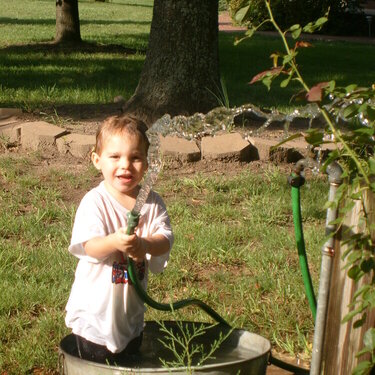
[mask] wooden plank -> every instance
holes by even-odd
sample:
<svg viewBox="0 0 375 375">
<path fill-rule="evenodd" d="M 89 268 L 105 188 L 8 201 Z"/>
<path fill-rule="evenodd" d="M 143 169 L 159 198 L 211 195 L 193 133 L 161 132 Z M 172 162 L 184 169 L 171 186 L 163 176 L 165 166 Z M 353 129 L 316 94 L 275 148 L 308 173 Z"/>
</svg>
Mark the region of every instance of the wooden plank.
<svg viewBox="0 0 375 375">
<path fill-rule="evenodd" d="M 335 246 L 335 255 L 333 263 L 326 329 L 323 348 L 323 361 L 322 365 L 323 373 L 327 375 L 349 375 L 359 362 L 367 357 L 356 358 L 356 354 L 363 348 L 363 337 L 365 332 L 371 327 L 375 327 L 375 311 L 369 312 L 365 324 L 361 327 L 356 329 L 352 327 L 353 319 L 346 323 L 342 324 L 341 321 L 350 310 L 348 306 L 352 301 L 354 293 L 363 285 L 370 282 L 373 274 L 364 276 L 357 284 L 347 276 L 347 269 L 343 268 L 346 262 L 342 260 L 342 255 L 348 247 L 342 243 L 355 233 L 363 232 L 363 222 L 364 212 L 361 202 L 357 202 L 354 208 L 345 216 L 343 228 L 341 232 L 341 238 L 337 239 Z M 368 216 L 370 223 L 374 223 L 375 215 L 375 204 L 374 195 L 370 192 L 365 192 L 363 196 L 364 200 L 364 206 Z M 373 240 L 375 238 L 374 233 L 372 233 Z"/>
</svg>

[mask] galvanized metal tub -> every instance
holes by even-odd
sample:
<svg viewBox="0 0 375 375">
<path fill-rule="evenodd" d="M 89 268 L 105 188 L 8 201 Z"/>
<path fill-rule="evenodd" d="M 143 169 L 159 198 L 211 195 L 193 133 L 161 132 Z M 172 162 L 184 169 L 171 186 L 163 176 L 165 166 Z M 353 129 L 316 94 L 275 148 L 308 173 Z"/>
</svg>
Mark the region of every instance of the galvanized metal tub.
<svg viewBox="0 0 375 375">
<path fill-rule="evenodd" d="M 185 367 L 162 367 L 160 358 L 169 361 L 174 359 L 173 353 L 162 344 L 160 340 L 166 341 L 167 335 L 160 331 L 160 323 L 152 322 L 146 322 L 142 344 L 139 354 L 130 356 L 122 363 L 117 366 L 98 363 L 80 359 L 78 355 L 75 340 L 72 335 L 68 335 L 60 342 L 59 353 L 59 369 L 60 375 L 125 375 L 134 374 L 151 375 L 187 374 L 185 373 L 218 375 L 224 374 L 265 375 L 271 348 L 270 341 L 256 334 L 240 329 L 234 329 L 213 354 L 214 358 L 209 359 L 200 366 L 197 364 L 192 366 L 190 370 Z M 229 333 L 230 329 L 221 325 L 217 325 L 212 328 L 206 330 L 203 335 L 194 340 L 195 345 L 202 345 L 206 353 L 210 350 L 214 341 Z M 179 326 L 175 321 L 164 321 L 165 327 L 175 334 L 181 334 Z M 208 323 L 179 322 L 190 332 L 196 327 L 202 325 L 206 328 Z"/>
</svg>

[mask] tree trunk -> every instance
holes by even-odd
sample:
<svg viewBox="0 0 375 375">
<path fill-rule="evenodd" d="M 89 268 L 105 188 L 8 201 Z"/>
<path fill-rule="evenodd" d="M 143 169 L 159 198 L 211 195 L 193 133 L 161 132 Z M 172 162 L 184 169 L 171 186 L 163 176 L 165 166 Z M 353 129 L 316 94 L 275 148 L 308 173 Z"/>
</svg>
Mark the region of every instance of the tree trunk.
<svg viewBox="0 0 375 375">
<path fill-rule="evenodd" d="M 218 96 L 220 84 L 218 49 L 218 0 L 155 0 L 148 48 L 144 65 L 138 85 L 134 94 L 124 106 L 122 111 L 135 115 L 150 124 L 167 112 L 172 116 L 180 114 L 190 115 L 196 112 L 206 112 L 219 105 L 216 96 Z"/>
<path fill-rule="evenodd" d="M 80 28 L 78 6 L 78 0 L 56 0 L 56 34 L 55 41 L 56 43 L 75 42 L 81 42 Z"/>
<path fill-rule="evenodd" d="M 342 232 L 342 237 L 335 248 L 335 255 L 333 263 L 326 329 L 324 342 L 323 359 L 323 364 L 322 368 L 325 375 L 350 375 L 358 363 L 364 360 L 368 356 L 362 356 L 356 359 L 356 355 L 363 347 L 363 338 L 364 334 L 367 330 L 375 325 L 375 309 L 369 310 L 365 324 L 358 328 L 353 328 L 353 319 L 345 323 L 340 323 L 350 310 L 349 304 L 352 302 L 355 292 L 364 284 L 369 284 L 374 276 L 372 273 L 365 276 L 357 283 L 346 275 L 348 271 L 345 267 L 346 261 L 342 259 L 342 256 L 347 249 L 346 241 L 352 236 L 363 231 L 362 227 L 363 223 L 364 211 L 359 200 L 351 211 L 346 214 Z M 367 217 L 372 226 L 375 222 L 375 195 L 368 190 L 363 193 L 364 205 Z M 375 232 L 371 235 L 375 238 Z"/>
</svg>

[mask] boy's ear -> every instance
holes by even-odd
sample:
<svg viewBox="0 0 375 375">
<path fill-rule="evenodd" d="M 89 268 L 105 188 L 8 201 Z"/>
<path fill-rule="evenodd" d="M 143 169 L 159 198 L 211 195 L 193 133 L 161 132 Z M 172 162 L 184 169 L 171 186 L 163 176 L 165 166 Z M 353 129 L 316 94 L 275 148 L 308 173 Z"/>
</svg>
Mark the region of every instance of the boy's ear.
<svg viewBox="0 0 375 375">
<path fill-rule="evenodd" d="M 97 153 L 93 152 L 92 151 L 91 158 L 92 162 L 96 169 L 101 170 L 100 163 L 100 157 Z"/>
</svg>

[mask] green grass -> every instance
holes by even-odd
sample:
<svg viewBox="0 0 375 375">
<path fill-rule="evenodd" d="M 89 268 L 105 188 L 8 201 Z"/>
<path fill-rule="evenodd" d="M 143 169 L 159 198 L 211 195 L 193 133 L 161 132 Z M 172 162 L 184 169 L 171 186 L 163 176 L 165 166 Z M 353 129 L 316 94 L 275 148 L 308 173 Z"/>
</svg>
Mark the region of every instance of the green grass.
<svg viewBox="0 0 375 375">
<path fill-rule="evenodd" d="M 244 41 L 236 46 L 232 46 L 236 37 L 241 37 L 242 34 L 220 34 L 220 59 L 221 73 L 226 83 L 231 106 L 237 106 L 247 103 L 252 103 L 261 107 L 284 109 L 293 107 L 297 103 L 290 103 L 290 98 L 302 88 L 295 83 L 283 89 L 279 87 L 281 80 L 275 81 L 272 86 L 270 92 L 261 82 L 249 85 L 250 80 L 257 74 L 272 67 L 271 53 L 278 51 L 284 52 L 283 47 L 279 38 L 271 36 L 256 35 L 252 38 Z M 345 86 L 352 83 L 368 87 L 375 81 L 372 72 L 372 61 L 375 57 L 375 45 L 357 44 L 340 41 L 331 42 L 325 41 L 312 41 L 313 47 L 299 49 L 297 60 L 302 74 L 306 82 L 311 86 L 319 82 L 335 80 L 338 86 Z"/>
<path fill-rule="evenodd" d="M 110 43 L 130 46 L 133 48 L 142 49 L 146 48 L 152 13 L 153 0 L 138 1 L 134 0 L 120 0 L 103 3 L 92 0 L 79 0 L 79 10 L 81 30 L 81 35 L 84 40 L 106 44 Z M 22 4 L 17 1 L 0 0 L 0 5 L 2 10 L 0 20 L 1 29 L 0 38 L 0 46 L 7 46 L 15 44 L 35 43 L 52 41 L 55 37 L 56 11 L 55 2 L 48 0 L 27 0 Z"/>
<path fill-rule="evenodd" d="M 135 90 L 143 59 L 141 55 L 135 54 L 126 58 L 119 54 L 107 54 L 97 53 L 91 54 L 71 53 L 68 57 L 62 54 L 47 57 L 41 52 L 33 52 L 22 54 L 10 52 L 5 57 L 0 51 L 0 58 L 4 58 L 1 69 L 0 76 L 0 103 L 4 106 L 17 106 L 27 109 L 40 108 L 65 104 L 104 103 L 112 102 L 114 97 L 118 95 L 129 97 Z M 119 76 L 127 82 L 126 88 Z"/>
<path fill-rule="evenodd" d="M 27 0 L 20 2 L 0 0 L 1 15 L 0 22 L 0 105 L 22 107 L 27 110 L 41 109 L 64 104 L 100 104 L 112 102 L 114 97 L 120 95 L 127 99 L 133 94 L 138 82 L 145 56 L 152 15 L 152 0 L 136 1 L 117 0 L 105 3 L 85 0 L 79 2 L 82 39 L 87 42 L 99 43 L 100 48 L 83 51 L 75 49 L 54 50 L 40 42 L 51 42 L 55 34 L 55 3 L 49 0 Z M 271 66 L 270 53 L 283 49 L 278 38 L 257 35 L 253 38 L 237 46 L 233 45 L 234 39 L 242 34 L 220 33 L 220 60 L 221 74 L 226 83 L 230 106 L 237 106 L 250 102 L 261 107 L 274 107 L 283 110 L 291 107 L 289 100 L 299 87 L 295 85 L 282 90 L 276 82 L 270 92 L 261 84 L 247 85 L 253 76 Z M 308 84 L 335 79 L 340 86 L 355 83 L 367 86 L 373 84 L 372 63 L 375 57 L 375 46 L 342 42 L 322 42 L 316 41 L 313 48 L 301 49 L 298 59 L 302 72 Z"/>
<path fill-rule="evenodd" d="M 285 173 L 271 166 L 262 173 L 254 173 L 250 166 L 244 166 L 243 171 L 231 177 L 197 174 L 192 177 L 169 176 L 167 171 L 162 174 L 156 187 L 166 202 L 174 228 L 175 242 L 168 267 L 163 274 L 150 277 L 149 294 L 158 301 L 178 300 L 189 297 L 200 298 L 236 327 L 250 330 L 270 339 L 275 351 L 282 351 L 308 358 L 310 354 L 313 329 L 312 318 L 304 292 L 294 237 L 290 195 Z M 98 174 L 85 164 L 76 170 L 63 167 L 38 168 L 39 158 L 33 155 L 27 157 L 0 155 L 0 207 L 2 214 L 0 228 L 0 369 L 10 374 L 23 374 L 35 368 L 51 372 L 56 370 L 58 342 L 69 332 L 64 323 L 64 310 L 73 280 L 77 260 L 67 252 L 74 213 L 80 198 L 95 183 L 92 178 Z M 328 183 L 324 178 L 312 177 L 302 189 L 302 207 L 306 243 L 312 276 L 317 289 L 321 245 L 323 241 L 325 212 L 323 206 L 327 196 Z M 182 320 L 209 321 L 209 317 L 198 308 L 178 310 Z M 173 319 L 173 315 L 149 308 L 146 314 L 148 320 Z"/>
<path fill-rule="evenodd" d="M 36 174 L 36 166 L 42 161 L 35 157 L 14 157 L 1 155 L 0 160 L 0 207 L 2 214 L 0 220 L 0 343 L 0 370 L 10 374 L 24 374 L 34 368 L 56 369 L 56 349 L 60 339 L 66 332 L 64 325 L 64 309 L 74 273 L 76 262 L 66 251 L 69 242 L 71 227 L 75 211 L 74 203 L 69 199 L 63 200 L 64 195 L 70 198 L 69 186 L 76 189 L 80 186 L 87 188 L 92 174 L 91 168 L 82 176 L 51 169 L 45 174 Z"/>
<path fill-rule="evenodd" d="M 165 198 L 173 224 L 176 240 L 169 266 L 164 274 L 150 278 L 149 293 L 157 300 L 181 299 L 190 296 L 202 299 L 236 327 L 243 327 L 271 339 L 274 349 L 310 357 L 313 324 L 303 289 L 294 239 L 289 188 L 284 174 L 272 166 L 261 173 L 254 173 L 250 167 L 244 167 L 243 172 L 232 177 L 220 177 L 198 174 L 193 177 L 169 177 L 166 171 L 156 187 Z M 64 309 L 73 279 L 76 260 L 67 251 L 74 214 L 80 196 L 92 186 L 93 170 L 82 165 L 80 170 L 47 169 L 41 174 L 37 154 L 23 157 L 0 154 L 0 338 L 0 370 L 9 374 L 32 373 L 33 369 L 41 369 L 46 373 L 56 371 L 58 343 L 68 331 L 64 325 Z M 81 33 L 84 40 L 103 44 L 96 51 L 62 50 L 54 51 L 43 43 L 53 40 L 55 32 L 55 3 L 50 0 L 32 0 L 16 1 L 0 0 L 0 106 L 15 106 L 30 110 L 63 104 L 108 103 L 119 94 L 128 99 L 136 87 L 144 59 L 152 13 L 152 1 L 120 0 L 105 3 L 80 0 Z M 296 91 L 291 87 L 283 91 L 275 84 L 269 93 L 261 84 L 249 86 L 247 82 L 257 73 L 270 67 L 269 54 L 281 48 L 277 38 L 258 36 L 235 47 L 233 43 L 235 35 L 220 33 L 220 54 L 221 74 L 225 80 L 231 107 L 251 102 L 262 107 L 290 108 L 289 98 Z M 375 47 L 341 42 L 314 42 L 315 48 L 301 50 L 299 63 L 308 83 L 335 79 L 341 86 L 354 82 L 367 86 L 373 83 L 372 64 L 375 53 Z M 323 241 L 325 214 L 323 207 L 327 194 L 327 182 L 313 176 L 302 189 L 302 204 L 306 245 L 314 284 L 317 290 L 320 259 L 320 247 Z M 203 312 L 190 308 L 181 312 L 182 319 L 200 321 L 208 320 Z M 149 309 L 146 319 L 168 319 L 168 314 Z"/>
<path fill-rule="evenodd" d="M 80 48 L 60 51 L 51 50 L 50 46 L 39 43 L 53 41 L 55 33 L 55 3 L 50 1 L 27 1 L 23 4 L 1 0 L 2 15 L 0 19 L 0 105 L 21 107 L 27 110 L 65 104 L 102 103 L 112 102 L 114 97 L 120 95 L 129 98 L 135 90 L 144 60 L 152 14 L 152 0 L 103 3 L 91 1 L 79 1 L 81 27 L 81 34 L 84 41 L 99 43 L 100 45 L 95 52 L 80 52 Z M 127 50 L 135 51 L 127 54 Z M 119 45 L 111 48 L 109 45 Z"/>
</svg>

